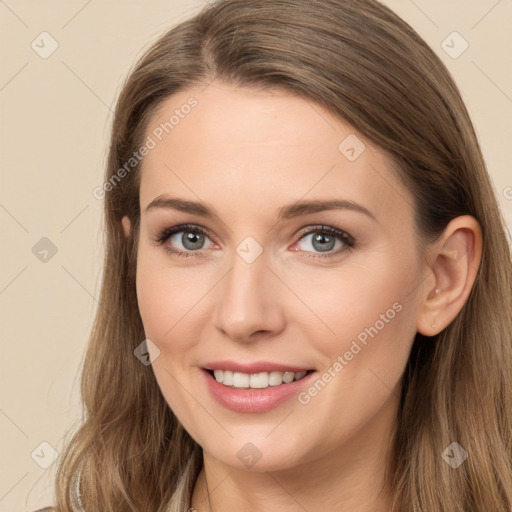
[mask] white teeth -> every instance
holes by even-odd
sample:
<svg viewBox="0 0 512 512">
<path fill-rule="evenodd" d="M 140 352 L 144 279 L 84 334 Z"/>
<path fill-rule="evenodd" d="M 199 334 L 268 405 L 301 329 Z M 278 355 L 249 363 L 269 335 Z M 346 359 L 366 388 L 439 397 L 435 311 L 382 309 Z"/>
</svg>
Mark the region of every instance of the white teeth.
<svg viewBox="0 0 512 512">
<path fill-rule="evenodd" d="M 294 373 L 292 372 L 285 372 L 282 377 L 283 381 L 283 382 L 288 383 L 292 382 L 294 379 Z"/>
<path fill-rule="evenodd" d="M 282 384 L 282 372 L 274 371 L 270 373 L 268 379 L 268 384 L 271 386 L 276 386 Z"/>
<path fill-rule="evenodd" d="M 237 372 L 218 370 L 213 370 L 214 376 L 217 382 L 221 383 L 227 386 L 231 386 L 237 388 L 244 388 L 263 389 L 272 386 L 277 386 L 285 383 L 289 383 L 302 378 L 306 375 L 307 371 L 303 371 L 295 373 L 287 371 L 285 372 L 274 371 L 270 372 L 264 372 L 253 374 L 248 374 Z"/>
<path fill-rule="evenodd" d="M 252 388 L 266 388 L 268 385 L 268 375 L 266 372 L 262 372 L 264 373 L 252 374 L 250 376 L 249 383 L 249 387 Z"/>
<path fill-rule="evenodd" d="M 238 372 L 234 372 L 233 379 L 233 386 L 237 388 L 245 388 L 249 387 L 249 384 L 250 376 L 251 375 Z"/>
<path fill-rule="evenodd" d="M 231 371 L 224 371 L 220 382 L 223 382 L 225 385 L 232 386 L 234 382 L 233 376 L 234 378 L 234 373 Z"/>
</svg>

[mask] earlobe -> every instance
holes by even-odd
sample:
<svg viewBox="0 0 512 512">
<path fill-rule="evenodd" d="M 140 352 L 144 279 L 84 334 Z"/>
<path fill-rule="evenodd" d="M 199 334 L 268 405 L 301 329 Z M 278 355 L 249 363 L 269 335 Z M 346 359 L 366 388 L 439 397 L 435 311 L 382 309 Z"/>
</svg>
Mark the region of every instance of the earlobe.
<svg viewBox="0 0 512 512">
<path fill-rule="evenodd" d="M 124 234 L 126 238 L 129 238 L 131 231 L 131 223 L 128 217 L 127 215 L 123 216 L 121 221 Z"/>
<path fill-rule="evenodd" d="M 433 255 L 434 261 L 431 271 L 435 282 L 432 287 L 432 279 L 427 280 L 429 288 L 423 288 L 424 297 L 418 316 L 417 331 L 427 336 L 434 336 L 450 324 L 462 309 L 470 293 L 476 278 L 481 259 L 483 243 L 481 229 L 478 223 L 474 217 L 466 215 L 455 218 L 447 226 L 440 241 L 433 246 Z"/>
</svg>

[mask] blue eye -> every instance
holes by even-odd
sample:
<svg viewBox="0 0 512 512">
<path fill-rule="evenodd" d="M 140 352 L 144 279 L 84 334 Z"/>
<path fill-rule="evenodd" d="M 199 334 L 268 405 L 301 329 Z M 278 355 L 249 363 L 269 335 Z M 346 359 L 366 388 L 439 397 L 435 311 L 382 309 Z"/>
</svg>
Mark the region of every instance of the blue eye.
<svg viewBox="0 0 512 512">
<path fill-rule="evenodd" d="M 351 249 L 355 246 L 355 241 L 353 237 L 344 231 L 328 226 L 321 226 L 309 230 L 301 236 L 298 242 L 302 241 L 308 237 L 312 236 L 310 246 L 318 250 L 320 254 L 315 253 L 312 257 L 318 257 L 323 258 L 336 256 L 345 251 Z M 337 250 L 333 252 L 332 251 L 335 247 L 337 241 L 340 242 L 341 248 L 338 246 Z M 303 251 L 307 253 L 311 251 Z"/>
<path fill-rule="evenodd" d="M 164 229 L 158 236 L 155 241 L 159 244 L 163 246 L 166 251 L 179 257 L 185 257 L 198 256 L 201 254 L 193 254 L 203 248 L 205 237 L 208 237 L 208 230 L 192 225 L 180 225 Z M 176 250 L 169 247 L 168 241 L 174 242 L 170 245 L 174 245 L 175 241 L 179 241 L 185 250 Z M 172 241 L 172 238 L 176 238 L 177 240 Z"/>
<path fill-rule="evenodd" d="M 204 247 L 205 239 L 209 239 L 210 232 L 206 229 L 195 225 L 180 225 L 163 229 L 155 239 L 156 244 L 163 246 L 165 251 L 176 256 L 185 258 L 192 257 L 200 257 L 204 256 Z M 309 245 L 319 251 L 299 251 L 307 253 L 314 252 L 314 255 L 308 255 L 308 257 L 319 258 L 327 258 L 336 256 L 343 252 L 351 249 L 355 247 L 355 239 L 346 232 L 330 226 L 319 226 L 308 229 L 308 231 L 302 233 L 297 243 L 301 242 L 304 238 L 314 235 Z M 336 242 L 340 242 L 341 248 L 338 247 L 336 251 L 332 252 L 336 245 Z M 178 243 L 182 245 L 183 249 L 173 247 Z"/>
</svg>

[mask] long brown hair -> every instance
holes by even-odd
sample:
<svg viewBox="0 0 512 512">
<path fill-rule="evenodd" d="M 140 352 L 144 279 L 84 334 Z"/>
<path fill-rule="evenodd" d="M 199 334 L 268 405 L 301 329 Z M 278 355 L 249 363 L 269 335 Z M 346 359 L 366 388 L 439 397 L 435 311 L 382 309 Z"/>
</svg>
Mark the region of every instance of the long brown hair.
<svg viewBox="0 0 512 512">
<path fill-rule="evenodd" d="M 423 244 L 436 240 L 451 219 L 464 214 L 475 216 L 483 231 L 483 258 L 471 294 L 456 319 L 435 338 L 416 336 L 405 372 L 389 476 L 394 495 L 393 512 L 510 512 L 512 508 L 512 261 L 504 225 L 472 124 L 454 81 L 438 57 L 408 24 L 376 0 L 219 0 L 163 35 L 143 56 L 128 77 L 117 102 L 105 181 L 111 183 L 104 196 L 106 249 L 101 295 L 80 382 L 84 408 L 83 422 L 68 442 L 57 471 L 56 502 L 58 512 L 89 511 L 185 512 L 190 505 L 190 495 L 202 464 L 202 449 L 183 429 L 161 394 L 151 367 L 142 365 L 133 352 L 145 337 L 135 294 L 135 277 L 139 203 L 139 163 L 119 178 L 119 171 L 143 144 L 152 114 L 172 93 L 217 79 L 242 87 L 286 90 L 325 107 L 391 155 L 396 171 L 415 198 L 416 228 Z M 443 459 L 441 453 L 455 440 L 469 453 L 467 460 L 454 471 Z M 120 221 L 124 214 L 131 218 L 133 237 L 124 238 Z"/>
</svg>

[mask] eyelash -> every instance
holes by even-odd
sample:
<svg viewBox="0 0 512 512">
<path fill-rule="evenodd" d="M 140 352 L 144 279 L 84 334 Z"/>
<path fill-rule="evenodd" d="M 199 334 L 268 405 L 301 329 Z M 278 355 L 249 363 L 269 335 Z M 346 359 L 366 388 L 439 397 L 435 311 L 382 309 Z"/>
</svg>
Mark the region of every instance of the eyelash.
<svg viewBox="0 0 512 512">
<path fill-rule="evenodd" d="M 212 238 L 209 230 L 195 225 L 185 224 L 164 229 L 156 235 L 154 242 L 158 245 L 163 247 L 165 251 L 181 258 L 198 257 L 202 256 L 200 250 L 194 251 L 180 251 L 171 249 L 163 244 L 174 234 L 182 232 L 189 232 L 206 235 L 208 238 Z M 330 226 L 320 225 L 311 227 L 308 231 L 302 232 L 297 240 L 299 241 L 306 236 L 315 233 L 327 233 L 334 236 L 343 242 L 345 247 L 333 252 L 328 252 L 324 254 L 316 252 L 314 256 L 309 254 L 312 251 L 305 251 L 309 257 L 316 258 L 331 258 L 338 255 L 343 252 L 353 250 L 356 245 L 355 239 L 350 235 L 344 231 Z"/>
</svg>

